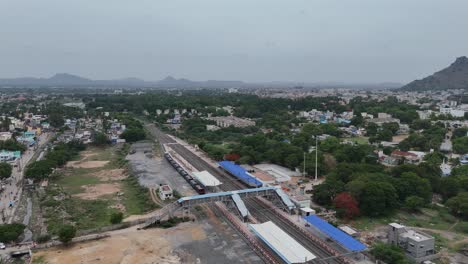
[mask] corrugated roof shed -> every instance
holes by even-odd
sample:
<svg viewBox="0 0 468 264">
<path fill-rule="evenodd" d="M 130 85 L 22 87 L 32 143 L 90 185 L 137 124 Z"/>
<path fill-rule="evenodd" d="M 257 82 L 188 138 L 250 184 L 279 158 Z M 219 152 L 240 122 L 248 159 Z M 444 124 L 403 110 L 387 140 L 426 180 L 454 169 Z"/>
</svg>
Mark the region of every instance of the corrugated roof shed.
<svg viewBox="0 0 468 264">
<path fill-rule="evenodd" d="M 199 172 L 193 172 L 193 174 L 196 178 L 202 185 L 206 187 L 209 186 L 217 186 L 221 184 L 221 182 L 215 177 L 207 171 L 203 171 Z"/>
<path fill-rule="evenodd" d="M 235 164 L 235 163 L 228 161 L 222 161 L 218 163 L 221 167 L 230 173 L 244 182 L 254 187 L 258 187 L 262 186 L 262 183 L 254 177 L 248 173 L 245 169 L 240 166 Z"/>
<path fill-rule="evenodd" d="M 314 226 L 327 235 L 350 251 L 361 251 L 366 249 L 367 247 L 363 244 L 357 240 L 335 227 L 324 220 L 315 215 L 312 215 L 304 217 L 305 220 Z"/>
<path fill-rule="evenodd" d="M 241 214 L 244 218 L 248 216 L 248 210 L 245 205 L 243 201 L 240 196 L 236 193 L 235 192 L 232 196 L 232 198 L 236 206 Z"/>
<path fill-rule="evenodd" d="M 287 263 L 304 263 L 312 260 L 316 258 L 316 256 L 310 252 L 284 231 L 273 223 L 274 222 L 269 221 L 261 224 L 249 224 L 249 226 L 253 232 L 273 250 Z"/>
</svg>

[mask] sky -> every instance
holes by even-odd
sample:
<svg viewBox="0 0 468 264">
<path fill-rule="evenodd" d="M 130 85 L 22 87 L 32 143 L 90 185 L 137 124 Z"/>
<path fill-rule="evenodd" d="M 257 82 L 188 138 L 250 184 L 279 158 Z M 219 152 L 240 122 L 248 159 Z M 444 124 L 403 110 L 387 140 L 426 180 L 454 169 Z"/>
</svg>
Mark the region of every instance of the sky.
<svg viewBox="0 0 468 264">
<path fill-rule="evenodd" d="M 150 80 L 160 80 L 168 75 L 195 80 L 240 80 L 253 82 L 270 81 L 371 83 L 376 82 L 407 82 L 424 77 L 447 66 L 460 56 L 468 55 L 468 1 L 462 0 L 174 0 L 0 0 L 0 78 L 29 76 L 46 77 L 65 72 L 95 79 L 110 79 L 134 77 Z"/>
</svg>

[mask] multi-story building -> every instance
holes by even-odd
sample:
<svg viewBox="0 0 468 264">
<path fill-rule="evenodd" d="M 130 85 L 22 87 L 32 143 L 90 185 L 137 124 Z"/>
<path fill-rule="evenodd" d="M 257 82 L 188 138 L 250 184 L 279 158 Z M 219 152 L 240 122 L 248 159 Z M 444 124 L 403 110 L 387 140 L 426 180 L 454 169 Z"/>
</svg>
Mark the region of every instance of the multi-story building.
<svg viewBox="0 0 468 264">
<path fill-rule="evenodd" d="M 419 231 L 415 231 L 408 228 L 402 225 L 395 223 L 390 223 L 388 230 L 388 242 L 394 245 L 401 247 L 409 257 L 413 258 L 418 264 L 423 261 L 432 259 L 436 257 L 435 246 L 435 241 L 434 237 Z"/>
</svg>

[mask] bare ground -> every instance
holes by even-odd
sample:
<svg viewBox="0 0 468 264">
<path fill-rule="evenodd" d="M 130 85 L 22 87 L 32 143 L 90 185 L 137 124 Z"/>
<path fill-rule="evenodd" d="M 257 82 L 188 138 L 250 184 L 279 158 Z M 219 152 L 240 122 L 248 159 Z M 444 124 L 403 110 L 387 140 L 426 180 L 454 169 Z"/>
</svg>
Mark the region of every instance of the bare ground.
<svg viewBox="0 0 468 264">
<path fill-rule="evenodd" d="M 115 194 L 116 193 L 120 191 L 121 191 L 121 187 L 119 183 L 101 183 L 103 184 L 87 185 L 83 186 L 84 191 L 81 193 L 74 195 L 76 197 L 87 200 L 94 200 L 102 196 Z"/>
</svg>

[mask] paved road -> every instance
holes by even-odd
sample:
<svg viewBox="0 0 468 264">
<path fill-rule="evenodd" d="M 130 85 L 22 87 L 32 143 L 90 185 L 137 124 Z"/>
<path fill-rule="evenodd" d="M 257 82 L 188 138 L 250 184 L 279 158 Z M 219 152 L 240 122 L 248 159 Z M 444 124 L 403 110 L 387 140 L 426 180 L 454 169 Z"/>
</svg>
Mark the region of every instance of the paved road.
<svg viewBox="0 0 468 264">
<path fill-rule="evenodd" d="M 29 148 L 23 153 L 18 163 L 18 167 L 13 168 L 12 176 L 8 179 L 9 183 L 5 184 L 5 189 L 0 195 L 0 224 L 7 223 L 11 222 L 19 200 L 22 193 L 22 187 L 23 175 L 24 169 L 30 161 L 34 158 L 36 158 L 37 154 L 44 150 L 45 145 L 50 138 L 51 133 L 43 133 L 40 137 L 39 135 L 37 146 Z"/>
</svg>

